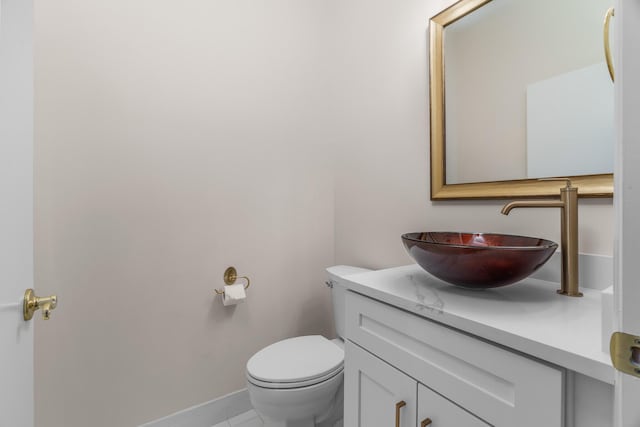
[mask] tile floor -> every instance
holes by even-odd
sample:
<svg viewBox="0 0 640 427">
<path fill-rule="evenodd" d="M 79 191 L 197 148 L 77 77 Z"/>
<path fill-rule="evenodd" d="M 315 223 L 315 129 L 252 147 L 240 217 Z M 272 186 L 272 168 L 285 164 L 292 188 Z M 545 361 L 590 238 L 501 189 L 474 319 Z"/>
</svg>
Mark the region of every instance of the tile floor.
<svg viewBox="0 0 640 427">
<path fill-rule="evenodd" d="M 263 427 L 263 421 L 253 409 L 249 411 L 244 413 L 217 424 L 212 427 Z"/>
</svg>

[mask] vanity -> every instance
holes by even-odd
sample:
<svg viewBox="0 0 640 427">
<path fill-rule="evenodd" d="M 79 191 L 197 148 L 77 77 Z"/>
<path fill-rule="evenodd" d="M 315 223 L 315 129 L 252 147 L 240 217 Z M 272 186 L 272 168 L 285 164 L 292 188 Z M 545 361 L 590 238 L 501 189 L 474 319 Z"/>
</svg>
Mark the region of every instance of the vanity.
<svg viewBox="0 0 640 427">
<path fill-rule="evenodd" d="M 609 47 L 608 23 L 613 12 L 608 1 L 525 2 L 521 1 L 459 0 L 433 17 L 429 21 L 430 200 L 501 199 L 535 199 L 508 203 L 501 212 L 506 215 L 514 207 L 552 207 L 561 209 L 562 285 L 531 276 L 515 285 L 482 291 L 455 287 L 441 281 L 440 266 L 458 273 L 466 271 L 460 259 L 445 260 L 441 242 L 433 238 L 434 262 L 405 246 L 413 258 L 433 275 L 414 265 L 347 276 L 344 425 L 348 427 L 481 427 L 597 427 L 613 425 L 614 369 L 603 346 L 603 310 L 601 286 L 578 288 L 578 197 L 611 197 L 613 193 L 613 75 Z M 470 262 L 472 280 L 483 275 L 494 264 L 497 270 L 512 271 L 503 255 L 494 260 Z M 585 101 L 576 94 L 598 94 L 597 100 Z M 593 104 L 604 108 L 589 118 L 582 113 L 591 114 Z M 412 240 L 429 240 L 428 233 L 418 233 Z M 458 286 L 473 287 L 465 278 Z M 594 278 L 580 274 L 580 283 Z M 563 146 L 568 141 L 576 141 L 577 147 Z M 581 163 L 593 153 L 594 162 Z M 607 131 L 597 133 L 588 124 Z M 473 249 L 465 243 L 463 254 Z M 606 55 L 602 57 L 603 32 Z M 554 26 L 551 17 L 560 17 Z"/>
<path fill-rule="evenodd" d="M 537 426 L 570 427 L 609 426 L 612 420 L 614 368 L 601 345 L 601 291 L 585 288 L 583 298 L 567 298 L 555 294 L 559 284 L 532 278 L 508 287 L 483 291 L 469 290 L 449 285 L 430 275 L 415 264 L 354 275 L 347 278 L 345 373 L 345 406 L 344 425 L 352 427 L 397 426 L 474 427 L 478 426 L 519 427 Z"/>
</svg>

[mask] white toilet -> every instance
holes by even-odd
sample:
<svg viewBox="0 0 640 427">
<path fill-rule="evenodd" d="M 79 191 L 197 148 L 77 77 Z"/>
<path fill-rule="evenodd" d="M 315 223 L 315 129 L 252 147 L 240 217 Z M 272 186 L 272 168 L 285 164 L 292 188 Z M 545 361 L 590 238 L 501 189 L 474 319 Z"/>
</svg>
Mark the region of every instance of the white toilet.
<svg viewBox="0 0 640 427">
<path fill-rule="evenodd" d="M 344 338 L 345 296 L 346 289 L 342 279 L 349 275 L 365 272 L 370 270 L 347 266 L 335 266 L 327 269 L 329 279 L 327 283 L 332 290 L 333 310 L 338 338 L 331 340 L 319 335 L 295 337 L 279 341 L 264 348 L 252 356 L 247 364 L 247 387 L 253 407 L 269 427 L 329 427 L 342 426 L 343 410 L 343 392 Z"/>
</svg>

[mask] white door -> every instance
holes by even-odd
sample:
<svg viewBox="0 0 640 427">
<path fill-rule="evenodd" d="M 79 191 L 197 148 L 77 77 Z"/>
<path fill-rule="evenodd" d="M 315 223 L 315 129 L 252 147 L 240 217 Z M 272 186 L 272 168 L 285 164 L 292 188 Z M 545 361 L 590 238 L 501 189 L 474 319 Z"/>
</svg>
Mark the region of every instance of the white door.
<svg viewBox="0 0 640 427">
<path fill-rule="evenodd" d="M 412 427 L 416 426 L 416 414 L 417 382 L 413 379 L 347 340 L 345 353 L 344 388 L 344 425 L 350 427 L 387 427 L 391 426 Z"/>
<path fill-rule="evenodd" d="M 615 86 L 616 105 L 617 153 L 615 175 L 616 241 L 615 291 L 618 320 L 617 330 L 640 336 L 640 264 L 638 260 L 640 256 L 640 0 L 617 0 L 615 7 L 615 32 L 617 42 L 615 56 Z M 618 372 L 616 377 L 615 396 L 615 427 L 640 427 L 640 379 Z"/>
<path fill-rule="evenodd" d="M 0 427 L 33 427 L 33 322 L 24 322 L 22 315 L 22 297 L 26 289 L 33 286 L 33 91 L 32 4 L 30 0 L 0 0 Z"/>
</svg>

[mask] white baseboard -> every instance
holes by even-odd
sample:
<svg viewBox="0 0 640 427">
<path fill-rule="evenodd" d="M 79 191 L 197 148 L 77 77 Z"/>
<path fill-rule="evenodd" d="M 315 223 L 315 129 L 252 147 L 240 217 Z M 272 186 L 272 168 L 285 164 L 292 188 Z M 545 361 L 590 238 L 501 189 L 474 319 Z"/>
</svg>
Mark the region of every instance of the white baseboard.
<svg viewBox="0 0 640 427">
<path fill-rule="evenodd" d="M 243 389 L 238 391 L 175 413 L 166 417 L 144 424 L 138 427 L 211 427 L 223 421 L 248 411 L 252 409 L 247 389 Z"/>
</svg>

